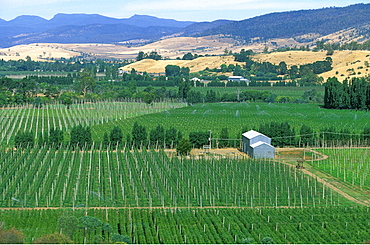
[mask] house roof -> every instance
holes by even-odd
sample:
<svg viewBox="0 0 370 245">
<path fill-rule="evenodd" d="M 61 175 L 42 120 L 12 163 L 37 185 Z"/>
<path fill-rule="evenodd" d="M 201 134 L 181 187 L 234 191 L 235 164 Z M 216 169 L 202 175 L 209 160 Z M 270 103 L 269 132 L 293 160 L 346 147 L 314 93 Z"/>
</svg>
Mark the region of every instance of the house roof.
<svg viewBox="0 0 370 245">
<path fill-rule="evenodd" d="M 255 137 L 260 135 L 264 136 L 268 138 L 268 137 L 256 131 L 252 130 L 249 131 L 244 133 L 241 135 L 249 139 L 251 139 Z"/>
<path fill-rule="evenodd" d="M 267 145 L 273 148 L 275 148 L 273 146 L 267 143 L 262 141 L 259 141 L 249 146 L 252 148 L 255 148 L 261 145 Z"/>
</svg>

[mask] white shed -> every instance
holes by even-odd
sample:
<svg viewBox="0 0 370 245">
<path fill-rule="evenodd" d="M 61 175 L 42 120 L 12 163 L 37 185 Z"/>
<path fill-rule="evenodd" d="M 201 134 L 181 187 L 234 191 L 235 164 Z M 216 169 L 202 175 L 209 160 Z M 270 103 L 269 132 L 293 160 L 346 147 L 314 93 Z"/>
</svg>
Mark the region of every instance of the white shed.
<svg viewBox="0 0 370 245">
<path fill-rule="evenodd" d="M 245 77 L 239 76 L 229 76 L 228 78 L 228 82 L 229 81 L 244 82 L 248 84 L 249 84 L 250 81 L 249 80 L 244 78 Z"/>
<path fill-rule="evenodd" d="M 274 158 L 275 150 L 275 149 L 271 144 L 271 138 L 270 138 L 265 135 L 253 130 L 251 130 L 247 132 L 242 134 L 242 151 L 254 158 Z"/>
</svg>

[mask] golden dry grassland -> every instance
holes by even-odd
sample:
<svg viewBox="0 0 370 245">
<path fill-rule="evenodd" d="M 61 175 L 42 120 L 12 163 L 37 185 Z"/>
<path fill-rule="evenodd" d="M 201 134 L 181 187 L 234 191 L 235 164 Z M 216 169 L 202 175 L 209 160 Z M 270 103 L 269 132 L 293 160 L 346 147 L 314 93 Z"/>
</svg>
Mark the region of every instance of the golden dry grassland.
<svg viewBox="0 0 370 245">
<path fill-rule="evenodd" d="M 189 67 L 191 72 L 195 72 L 203 70 L 207 67 L 211 69 L 219 67 L 223 64 L 236 64 L 243 65 L 243 63 L 235 62 L 232 56 L 214 56 L 202 57 L 191 61 L 183 60 L 176 60 L 177 57 L 181 57 L 188 52 L 201 55 L 218 55 L 223 54 L 226 49 L 235 52 L 239 52 L 242 48 L 256 51 L 261 51 L 265 45 L 270 45 L 272 41 L 268 43 L 257 43 L 247 46 L 240 46 L 234 39 L 218 36 L 209 36 L 207 37 L 175 37 L 140 46 L 117 45 L 111 44 L 67 44 L 45 43 L 13 46 L 13 47 L 0 49 L 0 59 L 9 60 L 15 60 L 24 59 L 28 56 L 35 60 L 50 60 L 53 58 L 68 58 L 81 55 L 99 58 L 134 59 L 140 51 L 147 53 L 152 51 L 156 51 L 165 58 L 170 59 L 157 61 L 151 60 L 145 60 L 137 62 L 123 68 L 125 70 L 130 70 L 133 68 L 138 71 L 145 71 L 151 73 L 163 73 L 167 65 L 177 65 L 181 67 Z M 329 77 L 337 76 L 339 80 L 343 80 L 348 77 L 360 77 L 369 75 L 370 51 L 335 51 L 331 57 L 333 61 L 333 70 L 320 75 L 326 80 Z M 326 52 L 296 51 L 289 51 L 285 52 L 260 53 L 254 56 L 255 61 L 268 61 L 275 64 L 285 61 L 290 66 L 311 63 L 316 61 L 323 60 L 327 57 Z M 300 46 L 297 42 L 292 39 L 277 39 L 273 40 L 275 44 L 292 46 L 293 45 Z"/>
</svg>

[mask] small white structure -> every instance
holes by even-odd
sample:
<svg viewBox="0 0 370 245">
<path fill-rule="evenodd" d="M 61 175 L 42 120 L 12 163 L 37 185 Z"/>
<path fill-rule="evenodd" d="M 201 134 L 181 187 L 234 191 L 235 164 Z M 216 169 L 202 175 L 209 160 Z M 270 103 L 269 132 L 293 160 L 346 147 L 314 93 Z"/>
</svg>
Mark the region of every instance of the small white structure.
<svg viewBox="0 0 370 245">
<path fill-rule="evenodd" d="M 274 158 L 275 153 L 275 149 L 271 144 L 271 138 L 268 137 L 256 131 L 252 130 L 242 134 L 242 151 L 246 153 L 253 158 Z"/>
<path fill-rule="evenodd" d="M 195 88 L 197 84 L 197 82 L 201 82 L 202 80 L 196 77 L 193 78 L 189 80 L 192 81 L 194 85 Z"/>
<path fill-rule="evenodd" d="M 228 82 L 229 81 L 244 82 L 248 84 L 249 84 L 250 81 L 247 79 L 246 79 L 242 76 L 229 76 L 228 78 Z"/>
</svg>

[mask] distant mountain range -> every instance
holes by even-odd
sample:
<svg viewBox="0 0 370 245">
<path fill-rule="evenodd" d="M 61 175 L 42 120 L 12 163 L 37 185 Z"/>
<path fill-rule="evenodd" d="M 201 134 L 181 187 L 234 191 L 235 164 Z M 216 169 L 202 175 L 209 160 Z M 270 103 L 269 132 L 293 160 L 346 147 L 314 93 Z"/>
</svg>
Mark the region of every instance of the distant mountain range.
<svg viewBox="0 0 370 245">
<path fill-rule="evenodd" d="M 156 40 L 164 36 L 172 34 L 179 31 L 185 27 L 195 22 L 187 21 L 178 21 L 170 19 L 163 19 L 155 17 L 143 15 L 135 15 L 130 18 L 124 19 L 120 19 L 112 18 L 96 14 L 57 14 L 52 19 L 47 20 L 37 16 L 33 16 L 25 15 L 17 17 L 13 20 L 7 21 L 0 19 L 0 47 L 8 47 L 21 44 L 40 43 L 50 42 L 57 43 L 109 43 L 120 42 L 138 39 L 145 39 L 149 41 Z"/>
<path fill-rule="evenodd" d="M 151 42 L 170 36 L 194 36 L 225 35 L 247 43 L 257 39 L 261 41 L 277 38 L 294 38 L 298 39 L 306 35 L 312 36 L 316 38 L 348 29 L 355 29 L 355 34 L 367 39 L 370 35 L 370 4 L 358 4 L 340 8 L 333 7 L 314 10 L 303 10 L 268 14 L 240 21 L 220 20 L 209 22 L 178 21 L 170 19 L 165 19 L 144 15 L 135 15 L 129 18 L 121 19 L 113 18 L 95 14 L 57 14 L 50 21 L 37 16 L 22 15 L 10 21 L 0 20 L 0 47 L 9 47 L 20 44 L 41 43 L 117 43 L 128 42 L 132 43 Z"/>
</svg>

